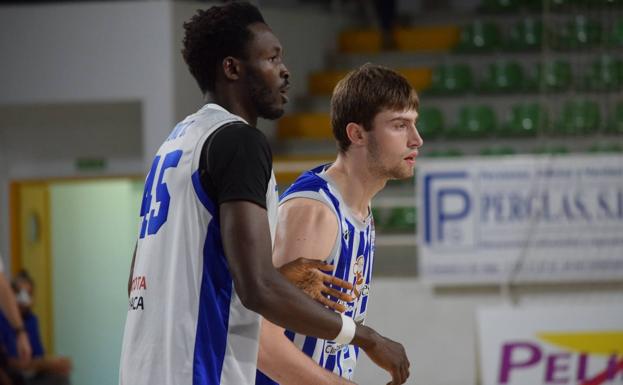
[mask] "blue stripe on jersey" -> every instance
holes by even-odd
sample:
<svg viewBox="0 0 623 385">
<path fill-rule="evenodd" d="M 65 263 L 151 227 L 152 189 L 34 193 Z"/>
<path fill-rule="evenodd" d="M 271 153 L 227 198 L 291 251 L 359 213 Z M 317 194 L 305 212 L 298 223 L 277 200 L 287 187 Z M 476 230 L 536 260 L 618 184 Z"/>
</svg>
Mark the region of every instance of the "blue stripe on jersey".
<svg viewBox="0 0 623 385">
<path fill-rule="evenodd" d="M 328 356 L 324 367 L 328 370 L 332 372 L 333 370 L 334 372 L 336 355 L 332 354 L 328 354 Z"/>
<path fill-rule="evenodd" d="M 369 284 L 371 276 L 370 277 L 372 258 L 371 249 L 371 245 L 370 232 L 368 227 L 365 236 L 365 244 L 364 255 L 368 256 L 364 261 L 364 269 L 363 271 L 365 275 L 364 280 L 367 284 Z M 359 312 L 360 314 L 366 311 L 368 296 L 365 296 L 362 300 Z M 364 239 L 364 235 L 362 232 L 362 242 Z"/>
<path fill-rule="evenodd" d="M 365 296 L 362 300 L 360 308 L 360 313 L 361 313 L 365 312 L 367 305 L 368 296 Z"/>
<path fill-rule="evenodd" d="M 343 370 L 341 364 L 342 360 L 341 359 L 342 351 L 340 350 L 336 355 L 336 361 L 338 369 L 338 372 L 337 372 L 339 376 L 342 376 L 343 372 Z"/>
<path fill-rule="evenodd" d="M 290 341 L 294 341 L 295 335 L 295 333 L 294 332 L 289 330 L 285 330 L 284 334 L 285 334 L 288 339 L 290 339 Z"/>
<path fill-rule="evenodd" d="M 306 336 L 302 351 L 307 355 L 312 358 L 314 352 L 317 340 L 317 339 L 318 338 Z"/>
<path fill-rule="evenodd" d="M 256 371 L 256 376 L 255 385 L 279 385 L 278 383 L 274 381 L 262 372 L 259 370 Z"/>
<path fill-rule="evenodd" d="M 284 191 L 280 197 L 280 202 L 289 195 L 296 192 L 301 191 L 318 191 L 326 187 L 327 183 L 324 179 L 321 178 L 316 175 L 317 173 L 321 172 L 324 167 L 324 165 L 311 170 L 305 172 L 297 178 L 294 184 L 290 186 Z"/>
<path fill-rule="evenodd" d="M 209 224 L 203 251 L 203 270 L 199 301 L 199 308 L 193 362 L 193 385 L 211 385 L 220 384 L 221 373 L 226 350 L 226 339 L 228 332 L 229 311 L 232 292 L 232 281 L 223 249 L 219 225 L 213 217 Z M 206 206 L 214 206 L 208 197 L 204 195 Z"/>
<path fill-rule="evenodd" d="M 354 244 L 355 232 L 355 228 L 348 220 L 344 219 L 342 223 L 345 223 L 349 234 L 347 243 L 342 236 L 342 245 L 339 258 L 338 264 L 335 269 L 335 276 L 344 280 L 349 281 L 350 268 L 351 264 L 351 255 Z M 345 312 L 345 315 L 353 316 L 353 310 Z M 356 258 L 361 254 L 357 254 Z"/>
<path fill-rule="evenodd" d="M 283 193 L 280 197 L 280 201 L 284 200 L 288 196 L 294 193 L 302 191 L 314 191 L 318 192 L 322 190 L 327 194 L 338 214 L 341 221 L 341 216 L 339 208 L 339 201 L 329 190 L 327 181 L 316 175 L 324 169 L 326 165 L 322 165 L 304 173 L 287 189 Z"/>
<path fill-rule="evenodd" d="M 371 226 L 367 230 L 366 237 L 368 242 L 366 252 L 368 256 L 366 263 L 368 265 L 370 265 L 366 267 L 367 274 L 366 281 L 369 282 L 371 281 L 371 278 L 373 267 L 374 256 L 373 241 L 374 234 Z"/>
<path fill-rule="evenodd" d="M 200 180 L 199 173 L 199 169 L 193 173 L 192 178 L 192 182 L 195 192 L 197 196 L 200 201 L 212 216 L 212 217 L 216 217 L 216 208 L 204 190 Z"/>
</svg>

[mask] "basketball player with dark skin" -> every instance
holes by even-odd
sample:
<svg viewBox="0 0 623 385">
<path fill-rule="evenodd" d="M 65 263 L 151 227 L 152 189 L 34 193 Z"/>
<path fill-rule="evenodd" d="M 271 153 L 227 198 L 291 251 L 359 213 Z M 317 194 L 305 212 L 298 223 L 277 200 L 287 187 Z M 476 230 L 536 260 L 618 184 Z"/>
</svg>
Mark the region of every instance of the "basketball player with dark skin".
<svg viewBox="0 0 623 385">
<path fill-rule="evenodd" d="M 218 206 L 223 247 L 237 293 L 244 306 L 275 324 L 302 334 L 330 340 L 338 335 L 342 327 L 342 321 L 340 316 L 312 299 L 287 279 L 272 264 L 272 245 L 267 212 L 265 208 L 248 201 L 226 201 Z M 279 40 L 265 23 L 255 22 L 247 26 L 251 36 L 246 45 L 246 57 L 227 56 L 217 65 L 214 90 L 204 92 L 205 103 L 215 103 L 244 119 L 252 127 L 256 126 L 258 117 L 277 120 L 283 113 L 287 98 L 289 72 L 282 60 L 283 51 Z M 352 343 L 363 349 L 373 362 L 390 373 L 392 377 L 391 385 L 403 384 L 409 376 L 409 362 L 402 345 L 382 336 L 369 326 L 357 325 Z M 303 271 L 304 276 L 306 268 L 299 265 L 294 270 Z M 319 263 L 306 260 L 302 265 Z"/>
</svg>

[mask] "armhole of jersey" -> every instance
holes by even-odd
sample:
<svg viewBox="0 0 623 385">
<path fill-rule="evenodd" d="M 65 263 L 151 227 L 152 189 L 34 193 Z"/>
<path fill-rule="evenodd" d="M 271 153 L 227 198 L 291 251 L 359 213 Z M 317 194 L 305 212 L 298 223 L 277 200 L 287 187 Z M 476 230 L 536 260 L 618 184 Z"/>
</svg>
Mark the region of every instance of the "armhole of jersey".
<svg viewBox="0 0 623 385">
<path fill-rule="evenodd" d="M 220 131 L 224 128 L 231 124 L 236 123 L 245 123 L 235 118 L 229 118 L 217 123 L 218 127 L 215 129 L 209 129 L 204 133 L 202 134 L 197 142 L 193 151 L 193 156 L 191 170 L 191 174 L 198 170 L 202 152 L 206 140 L 210 139 L 214 137 L 213 135 Z M 211 142 L 208 143 L 208 147 L 211 146 Z"/>
<path fill-rule="evenodd" d="M 189 175 L 192 185 L 196 192 L 194 195 L 197 201 L 201 203 L 204 207 L 214 215 L 214 213 L 218 212 L 218 208 L 214 207 L 210 210 L 210 198 L 201 180 L 199 170 L 201 157 L 204 144 L 213 135 L 230 124 L 233 123 L 242 122 L 238 119 L 234 118 L 227 116 L 225 118 L 213 125 L 217 126 L 215 129 L 209 128 L 199 138 L 193 150 L 192 159 Z M 209 142 L 207 146 L 211 146 Z"/>
<path fill-rule="evenodd" d="M 318 192 L 308 191 L 300 191 L 291 194 L 284 198 L 279 204 L 280 206 L 291 199 L 302 198 L 312 199 L 313 200 L 318 201 L 329 207 L 335 216 L 337 221 L 338 225 L 335 242 L 330 253 L 323 261 L 333 260 L 339 254 L 341 249 L 341 245 L 342 223 L 338 214 L 332 204 L 325 199 L 322 194 Z"/>
</svg>

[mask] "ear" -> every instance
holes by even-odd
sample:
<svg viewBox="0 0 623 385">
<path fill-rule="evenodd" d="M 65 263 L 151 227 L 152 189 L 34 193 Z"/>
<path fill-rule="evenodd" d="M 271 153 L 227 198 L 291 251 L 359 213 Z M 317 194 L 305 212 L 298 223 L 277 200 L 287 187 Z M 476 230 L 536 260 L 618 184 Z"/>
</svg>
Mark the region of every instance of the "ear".
<svg viewBox="0 0 623 385">
<path fill-rule="evenodd" d="M 223 58 L 222 65 L 224 75 L 227 80 L 237 80 L 240 78 L 241 68 L 241 64 L 239 60 L 231 56 Z"/>
<path fill-rule="evenodd" d="M 365 130 L 362 125 L 353 122 L 349 122 L 346 127 L 346 132 L 347 136 L 352 144 L 352 145 L 356 146 L 360 146 L 365 144 L 366 140 Z"/>
</svg>

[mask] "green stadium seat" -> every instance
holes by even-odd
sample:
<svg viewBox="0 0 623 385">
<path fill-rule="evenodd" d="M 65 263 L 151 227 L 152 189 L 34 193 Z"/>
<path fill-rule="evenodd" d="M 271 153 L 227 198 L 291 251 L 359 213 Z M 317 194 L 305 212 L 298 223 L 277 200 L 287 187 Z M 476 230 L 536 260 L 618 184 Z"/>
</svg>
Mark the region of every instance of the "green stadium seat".
<svg viewBox="0 0 623 385">
<path fill-rule="evenodd" d="M 453 65 L 442 65 L 435 68 L 433 72 L 432 79 L 431 92 L 437 94 L 461 94 L 469 91 L 472 87 L 472 75 L 471 68 L 465 64 L 455 64 Z"/>
<path fill-rule="evenodd" d="M 611 120 L 607 128 L 607 132 L 611 134 L 623 135 L 623 101 L 619 101 L 616 105 L 612 114 Z"/>
<path fill-rule="evenodd" d="M 570 5 L 571 3 L 572 5 L 572 0 L 548 0 L 550 8 L 558 8 Z"/>
<path fill-rule="evenodd" d="M 432 107 L 428 107 L 426 108 L 421 108 L 419 112 L 418 117 L 416 124 L 417 130 L 424 140 L 436 138 L 440 136 L 443 132 L 443 127 L 444 123 L 442 112 L 438 108 Z"/>
<path fill-rule="evenodd" d="M 623 45 L 623 19 L 621 19 L 616 22 L 615 23 L 612 30 L 610 35 L 608 36 L 610 45 L 615 46 L 622 47 Z"/>
<path fill-rule="evenodd" d="M 515 24 L 511 29 L 507 45 L 508 49 L 519 51 L 540 50 L 543 45 L 543 24 L 541 20 L 529 17 L 523 19 Z"/>
<path fill-rule="evenodd" d="M 417 216 L 417 211 L 415 207 L 394 207 L 390 212 L 387 220 L 386 225 L 387 230 L 399 232 L 415 232 L 416 228 Z"/>
<path fill-rule="evenodd" d="M 586 101 L 570 100 L 565 103 L 562 109 L 559 121 L 556 127 L 555 134 L 572 135 L 577 135 L 588 134 L 596 132 L 600 129 L 600 123 L 601 125 L 599 106 L 596 102 Z"/>
<path fill-rule="evenodd" d="M 547 112 L 542 106 L 537 103 L 528 103 L 524 104 L 519 104 L 511 107 L 511 115 L 509 120 L 504 126 L 498 134 L 502 137 L 532 137 L 536 136 L 538 132 L 543 132 L 547 130 L 548 122 L 548 117 Z"/>
<path fill-rule="evenodd" d="M 582 15 L 576 15 L 574 19 L 567 22 L 560 29 L 553 32 L 552 37 L 553 48 L 562 49 L 572 49 L 587 48 L 595 46 L 601 42 L 602 34 L 602 28 L 600 23 L 594 20 L 591 20 Z"/>
<path fill-rule="evenodd" d="M 456 48 L 458 52 L 489 52 L 494 50 L 500 46 L 500 32 L 498 27 L 495 23 L 485 22 L 479 20 L 463 27 L 461 31 L 460 41 Z"/>
<path fill-rule="evenodd" d="M 623 85 L 623 61 L 610 55 L 602 55 L 601 57 L 593 62 L 584 79 L 582 86 L 583 89 L 597 91 L 612 91 L 621 89 Z"/>
<path fill-rule="evenodd" d="M 521 5 L 519 0 L 482 0 L 479 8 L 481 12 L 496 13 L 506 13 L 518 11 Z"/>
<path fill-rule="evenodd" d="M 542 11 L 544 6 L 544 0 L 524 0 L 522 1 L 524 8 L 525 6 L 528 10 L 535 11 Z"/>
<path fill-rule="evenodd" d="M 464 106 L 459 110 L 458 123 L 457 125 L 451 128 L 446 136 L 450 139 L 459 138 L 480 138 L 485 137 L 493 133 L 496 128 L 496 117 L 492 108 L 484 105 L 478 106 Z"/>
<path fill-rule="evenodd" d="M 384 225 L 384 210 L 381 208 L 376 207 L 372 207 L 371 212 L 372 210 L 372 215 L 374 220 L 375 226 L 375 228 L 380 229 L 382 229 Z"/>
<path fill-rule="evenodd" d="M 523 68 L 516 62 L 512 61 L 500 62 L 491 63 L 488 67 L 486 77 L 480 86 L 481 90 L 484 92 L 508 92 L 506 93 L 518 92 L 524 88 Z"/>
<path fill-rule="evenodd" d="M 573 78 L 570 63 L 562 60 L 557 60 L 555 61 L 547 61 L 544 63 L 538 63 L 536 67 L 536 85 L 538 89 L 543 89 L 547 91 L 565 91 L 569 89 L 573 82 Z"/>
</svg>

